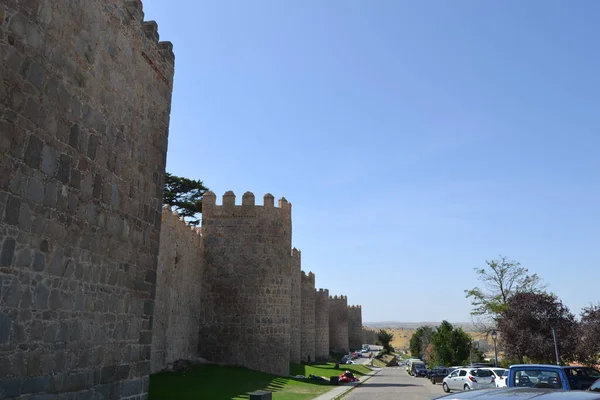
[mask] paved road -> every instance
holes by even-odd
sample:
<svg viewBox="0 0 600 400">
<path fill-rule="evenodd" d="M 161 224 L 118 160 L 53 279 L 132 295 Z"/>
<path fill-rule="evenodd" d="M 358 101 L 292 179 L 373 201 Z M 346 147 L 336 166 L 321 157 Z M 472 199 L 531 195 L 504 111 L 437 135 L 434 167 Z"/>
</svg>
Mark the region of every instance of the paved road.
<svg viewBox="0 0 600 400">
<path fill-rule="evenodd" d="M 371 378 L 366 382 L 352 390 L 349 394 L 343 397 L 343 400 L 430 400 L 445 395 L 440 384 L 433 385 L 429 380 L 422 378 L 415 378 L 408 375 L 405 370 L 405 367 L 389 367 L 383 369 L 376 375 Z"/>
</svg>

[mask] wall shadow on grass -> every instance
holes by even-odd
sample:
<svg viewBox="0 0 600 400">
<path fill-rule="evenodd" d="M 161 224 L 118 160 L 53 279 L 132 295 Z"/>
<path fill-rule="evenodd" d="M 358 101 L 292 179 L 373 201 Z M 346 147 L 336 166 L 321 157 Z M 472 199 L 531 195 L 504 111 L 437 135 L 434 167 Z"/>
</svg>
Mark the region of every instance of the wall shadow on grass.
<svg viewBox="0 0 600 400">
<path fill-rule="evenodd" d="M 335 369 L 333 364 L 324 364 L 308 366 L 294 364 L 290 365 L 290 372 L 292 376 L 280 377 L 239 367 L 221 366 L 207 364 L 193 367 L 185 373 L 179 372 L 162 372 L 150 376 L 149 400 L 168 400 L 175 399 L 182 400 L 191 399 L 230 400 L 241 400 L 249 398 L 249 393 L 260 390 L 300 394 L 305 395 L 307 399 L 315 397 L 329 389 L 322 386 L 330 386 L 329 376 L 338 376 L 346 370 L 342 364 L 339 369 Z M 327 377 L 327 381 L 293 378 L 292 375 L 304 375 L 308 377 L 311 374 Z M 354 373 L 359 376 L 358 372 Z"/>
<path fill-rule="evenodd" d="M 228 367 L 212 365 L 203 365 L 195 367 L 184 373 L 176 372 L 162 372 L 150 376 L 149 400 L 187 399 L 234 400 L 249 398 L 249 393 L 259 390 L 267 390 L 273 392 L 281 391 L 289 383 L 289 379 L 268 374 L 254 371 L 239 367 Z"/>
<path fill-rule="evenodd" d="M 341 363 L 336 370 L 334 363 L 314 363 L 310 365 L 294 364 L 290 364 L 290 376 L 302 375 L 307 376 L 311 375 L 323 376 L 328 378 L 331 376 L 338 376 L 346 371 L 352 372 L 355 376 L 360 377 L 369 373 L 370 371 L 367 367 L 357 364 L 352 364 L 346 365 Z"/>
</svg>

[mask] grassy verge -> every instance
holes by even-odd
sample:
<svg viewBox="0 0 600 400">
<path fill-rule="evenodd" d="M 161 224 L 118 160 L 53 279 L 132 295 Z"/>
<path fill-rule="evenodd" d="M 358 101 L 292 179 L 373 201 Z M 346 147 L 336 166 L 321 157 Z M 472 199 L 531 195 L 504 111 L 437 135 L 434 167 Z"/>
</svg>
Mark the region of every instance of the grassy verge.
<svg viewBox="0 0 600 400">
<path fill-rule="evenodd" d="M 379 359 L 375 358 L 374 360 L 373 358 L 373 365 L 374 367 L 383 368 L 387 366 L 386 363 L 385 363 Z"/>
<path fill-rule="evenodd" d="M 201 365 L 185 373 L 161 373 L 150 376 L 149 400 L 178 399 L 243 400 L 249 398 L 249 393 L 259 390 L 267 390 L 273 392 L 273 400 L 305 400 L 312 399 L 332 389 L 328 381 L 302 379 L 275 376 L 238 367 L 231 367 L 211 365 Z M 342 365 L 336 370 L 334 363 L 328 363 L 308 366 L 304 365 L 290 364 L 290 375 L 311 375 L 323 376 L 327 378 L 339 375 L 348 369 L 359 377 L 369 373 L 369 369 L 362 365 Z"/>
</svg>

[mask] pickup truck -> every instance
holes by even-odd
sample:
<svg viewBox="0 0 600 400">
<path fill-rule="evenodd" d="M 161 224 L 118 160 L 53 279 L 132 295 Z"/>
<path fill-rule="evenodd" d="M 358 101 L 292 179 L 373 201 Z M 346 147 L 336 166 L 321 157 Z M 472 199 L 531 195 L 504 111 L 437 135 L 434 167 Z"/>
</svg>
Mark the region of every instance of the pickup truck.
<svg viewBox="0 0 600 400">
<path fill-rule="evenodd" d="M 589 367 L 581 366 L 564 366 L 545 364 L 519 364 L 509 366 L 508 376 L 506 380 L 508 387 L 527 387 L 542 388 L 564 390 L 587 390 L 596 380 L 600 378 L 600 371 Z"/>
</svg>

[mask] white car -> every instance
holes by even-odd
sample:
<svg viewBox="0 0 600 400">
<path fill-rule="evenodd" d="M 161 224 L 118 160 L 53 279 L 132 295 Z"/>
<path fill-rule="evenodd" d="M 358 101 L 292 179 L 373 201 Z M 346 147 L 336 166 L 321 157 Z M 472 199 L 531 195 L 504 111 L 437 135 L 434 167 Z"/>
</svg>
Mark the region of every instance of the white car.
<svg viewBox="0 0 600 400">
<path fill-rule="evenodd" d="M 479 368 L 459 368 L 443 379 L 443 390 L 447 393 L 453 390 L 458 391 L 463 391 L 488 388 L 496 388 L 495 375 L 489 369 Z"/>
<path fill-rule="evenodd" d="M 507 386 L 506 381 L 506 379 L 508 375 L 508 369 L 503 368 L 491 367 L 486 367 L 484 368 L 479 368 L 481 369 L 485 369 L 489 370 L 494 374 L 495 378 L 495 383 L 497 388 L 505 387 Z"/>
</svg>

